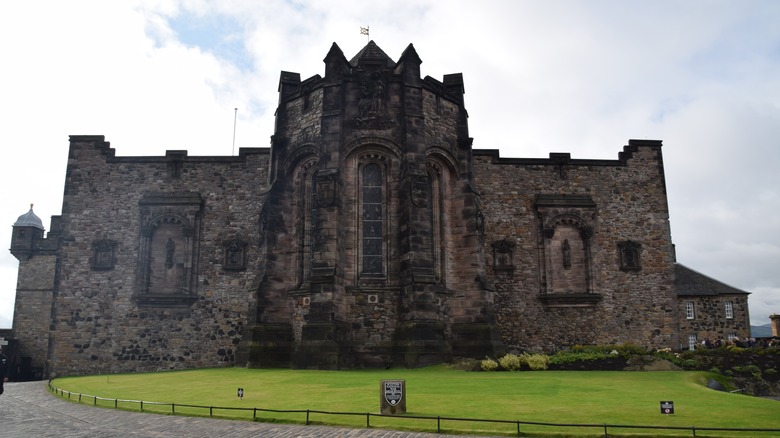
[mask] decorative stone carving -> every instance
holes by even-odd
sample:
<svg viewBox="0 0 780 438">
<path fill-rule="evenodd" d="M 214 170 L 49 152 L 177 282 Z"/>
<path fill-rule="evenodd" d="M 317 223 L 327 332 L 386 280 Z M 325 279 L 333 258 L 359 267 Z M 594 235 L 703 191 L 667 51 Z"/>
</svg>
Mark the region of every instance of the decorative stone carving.
<svg viewBox="0 0 780 438">
<path fill-rule="evenodd" d="M 93 251 L 92 264 L 92 270 L 112 270 L 115 266 L 116 260 L 115 249 L 116 251 L 117 242 L 112 240 L 104 239 L 93 243 L 92 247 Z"/>
<path fill-rule="evenodd" d="M 633 241 L 622 241 L 617 243 L 618 247 L 620 268 L 623 271 L 637 271 L 641 270 L 641 261 L 640 257 L 642 249 L 641 243 Z"/>
<path fill-rule="evenodd" d="M 335 175 L 322 175 L 317 174 L 316 181 L 317 207 L 327 207 L 333 205 L 335 200 L 336 186 Z"/>
<path fill-rule="evenodd" d="M 595 202 L 587 195 L 567 195 L 552 194 L 548 195 L 537 195 L 535 204 L 540 230 L 540 260 L 542 260 L 542 279 L 540 300 L 549 307 L 592 306 L 599 302 L 600 297 L 594 290 L 593 271 L 594 253 L 591 247 L 594 233 L 593 226 L 595 215 Z"/>
<path fill-rule="evenodd" d="M 429 188 L 430 183 L 427 175 L 417 175 L 411 182 L 411 198 L 414 205 L 420 208 L 424 208 L 428 206 Z"/>
<path fill-rule="evenodd" d="M 493 254 L 493 267 L 494 271 L 512 271 L 515 269 L 514 262 L 514 255 L 515 243 L 505 239 L 492 242 Z"/>
<path fill-rule="evenodd" d="M 395 127 L 395 121 L 386 116 L 386 83 L 379 72 L 373 72 L 369 77 L 362 80 L 360 87 L 360 97 L 358 103 L 358 116 L 353 119 L 353 127 L 357 129 L 389 129 Z"/>
<path fill-rule="evenodd" d="M 246 252 L 247 242 L 240 239 L 231 239 L 223 243 L 225 254 L 223 266 L 223 270 L 230 271 L 242 271 L 246 269 Z"/>
<path fill-rule="evenodd" d="M 183 306 L 191 304 L 195 299 L 198 269 L 198 255 L 200 240 L 200 225 L 203 201 L 199 193 L 191 192 L 174 192 L 170 193 L 146 193 L 139 202 L 141 221 L 137 291 L 135 298 L 140 305 L 149 306 Z"/>
</svg>

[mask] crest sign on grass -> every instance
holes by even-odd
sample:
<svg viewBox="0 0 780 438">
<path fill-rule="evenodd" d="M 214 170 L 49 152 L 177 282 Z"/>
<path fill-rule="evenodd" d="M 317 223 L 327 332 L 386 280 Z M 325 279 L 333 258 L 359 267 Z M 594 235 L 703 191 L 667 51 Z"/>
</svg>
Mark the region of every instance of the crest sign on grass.
<svg viewBox="0 0 780 438">
<path fill-rule="evenodd" d="M 380 384 L 380 399 L 381 413 L 392 415 L 406 413 L 405 380 L 382 380 Z"/>
</svg>

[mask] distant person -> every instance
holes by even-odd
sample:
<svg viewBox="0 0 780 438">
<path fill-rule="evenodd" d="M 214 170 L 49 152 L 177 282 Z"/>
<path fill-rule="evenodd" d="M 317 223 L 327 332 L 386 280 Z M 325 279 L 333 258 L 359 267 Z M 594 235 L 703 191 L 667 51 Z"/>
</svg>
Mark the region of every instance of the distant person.
<svg viewBox="0 0 780 438">
<path fill-rule="evenodd" d="M 8 360 L 2 351 L 2 347 L 0 347 L 0 394 L 4 393 L 3 383 L 7 380 Z"/>
</svg>

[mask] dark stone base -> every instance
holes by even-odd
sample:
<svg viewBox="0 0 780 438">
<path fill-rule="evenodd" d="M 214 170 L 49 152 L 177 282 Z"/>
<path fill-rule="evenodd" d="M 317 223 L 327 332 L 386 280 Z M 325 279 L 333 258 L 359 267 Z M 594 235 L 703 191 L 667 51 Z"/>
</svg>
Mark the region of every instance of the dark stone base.
<svg viewBox="0 0 780 438">
<path fill-rule="evenodd" d="M 292 360 L 292 367 L 298 369 L 313 369 L 336 370 L 354 367 L 354 362 L 344 344 L 344 339 L 347 332 L 347 327 L 340 323 L 331 321 L 323 322 L 308 322 L 303 328 L 301 341 L 296 346 Z"/>
<path fill-rule="evenodd" d="M 498 358 L 505 354 L 505 347 L 501 341 L 498 330 L 494 324 L 486 323 L 461 323 L 452 325 L 452 332 L 453 340 L 452 347 L 454 357 L 481 359 L 488 357 Z"/>
<path fill-rule="evenodd" d="M 236 354 L 236 365 L 240 366 L 244 365 L 249 368 L 286 368 L 290 366 L 292 349 L 294 343 L 292 327 L 289 323 L 261 323 L 249 328 L 249 339 L 247 343 L 242 343 Z"/>
<path fill-rule="evenodd" d="M 444 326 L 437 322 L 424 322 L 412 321 L 399 324 L 395 334 L 394 359 L 394 365 L 412 368 L 450 362 L 452 358 L 452 350 L 444 335 Z"/>
</svg>

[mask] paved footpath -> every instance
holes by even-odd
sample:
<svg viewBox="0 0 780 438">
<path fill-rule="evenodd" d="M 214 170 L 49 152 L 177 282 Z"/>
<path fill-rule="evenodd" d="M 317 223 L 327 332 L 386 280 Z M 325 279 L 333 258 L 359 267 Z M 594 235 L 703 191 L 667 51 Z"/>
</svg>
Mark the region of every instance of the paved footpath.
<svg viewBox="0 0 780 438">
<path fill-rule="evenodd" d="M 352 429 L 309 425 L 284 425 L 243 421 L 150 414 L 94 407 L 60 399 L 49 392 L 45 380 L 35 382 L 5 383 L 5 394 L 0 395 L 0 437 L 33 438 L 132 437 L 242 438 L 248 437 L 311 438 L 332 437 L 355 438 L 433 438 L 456 437 L 451 435 L 404 432 L 379 429 Z"/>
</svg>

